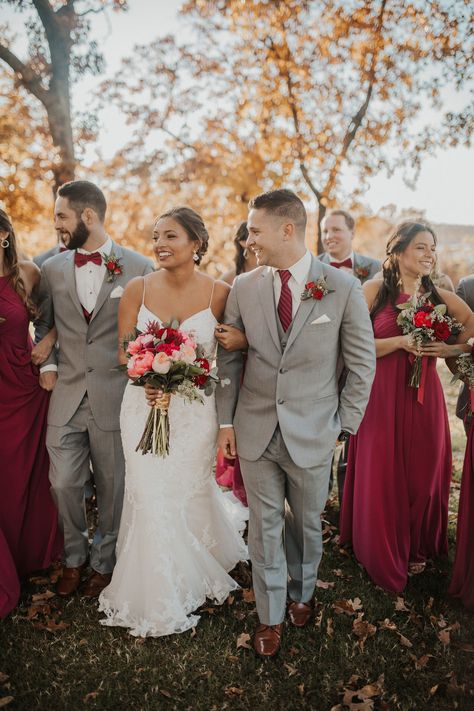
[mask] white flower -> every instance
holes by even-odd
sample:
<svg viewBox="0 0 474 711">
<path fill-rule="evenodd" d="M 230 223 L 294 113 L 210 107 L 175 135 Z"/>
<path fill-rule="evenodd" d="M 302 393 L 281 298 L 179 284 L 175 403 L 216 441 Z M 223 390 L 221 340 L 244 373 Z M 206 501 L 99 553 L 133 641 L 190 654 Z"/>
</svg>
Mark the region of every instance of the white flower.
<svg viewBox="0 0 474 711">
<path fill-rule="evenodd" d="M 156 373 L 161 374 L 165 374 L 169 372 L 171 365 L 171 361 L 169 357 L 163 352 L 158 352 L 155 356 L 153 360 L 152 368 Z"/>
</svg>

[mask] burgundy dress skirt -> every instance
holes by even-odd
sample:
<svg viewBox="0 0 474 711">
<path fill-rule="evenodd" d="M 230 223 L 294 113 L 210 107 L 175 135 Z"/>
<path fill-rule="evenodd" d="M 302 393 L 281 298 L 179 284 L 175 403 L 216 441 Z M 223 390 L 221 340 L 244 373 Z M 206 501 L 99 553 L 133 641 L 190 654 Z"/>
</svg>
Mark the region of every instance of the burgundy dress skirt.
<svg viewBox="0 0 474 711">
<path fill-rule="evenodd" d="M 406 587 L 409 562 L 422 563 L 428 559 L 447 553 L 448 502 L 452 467 L 450 433 L 444 397 L 434 358 L 425 358 L 424 402 L 419 404 L 417 390 L 408 386 L 410 367 L 409 354 L 403 350 L 398 350 L 377 360 L 376 373 L 368 405 L 357 435 L 351 437 L 341 515 L 341 544 L 351 544 L 356 557 L 376 584 L 389 591 L 400 592 Z M 396 323 L 397 311 L 388 304 L 374 318 L 374 334 L 377 339 L 401 335 Z M 406 300 L 406 296 L 401 294 L 400 301 Z"/>
<path fill-rule="evenodd" d="M 456 553 L 449 593 L 460 598 L 464 606 L 469 610 L 474 612 L 474 415 L 471 420 L 468 436 L 462 475 L 456 538 Z"/>
<path fill-rule="evenodd" d="M 29 324 L 27 311 L 19 296 L 11 286 L 8 277 L 0 277 L 0 362 L 0 611 L 0 617 L 7 615 L 18 603 L 21 577 L 33 571 L 47 567 L 60 556 L 62 549 L 62 537 L 58 528 L 58 519 L 56 507 L 51 497 L 48 477 L 49 461 L 45 444 L 46 424 L 49 394 L 39 386 L 38 370 L 31 362 L 32 345 L 28 330 Z"/>
</svg>

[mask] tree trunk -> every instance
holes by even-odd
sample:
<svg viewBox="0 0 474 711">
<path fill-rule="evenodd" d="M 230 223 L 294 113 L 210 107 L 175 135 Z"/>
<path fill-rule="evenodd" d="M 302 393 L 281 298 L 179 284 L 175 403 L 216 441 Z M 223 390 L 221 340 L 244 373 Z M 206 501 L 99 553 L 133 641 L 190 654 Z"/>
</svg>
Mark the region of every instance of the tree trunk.
<svg viewBox="0 0 474 711">
<path fill-rule="evenodd" d="M 324 253 L 324 249 L 322 241 L 322 229 L 321 225 L 322 221 L 325 216 L 327 209 L 325 205 L 320 201 L 318 199 L 318 205 L 317 228 L 317 232 L 316 236 L 317 246 L 317 255 Z"/>
</svg>

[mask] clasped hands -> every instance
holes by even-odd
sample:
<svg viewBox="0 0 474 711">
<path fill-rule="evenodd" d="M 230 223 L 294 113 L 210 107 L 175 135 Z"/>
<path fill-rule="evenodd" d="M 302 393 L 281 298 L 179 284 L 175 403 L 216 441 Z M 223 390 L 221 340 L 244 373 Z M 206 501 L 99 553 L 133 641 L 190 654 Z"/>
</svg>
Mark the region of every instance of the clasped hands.
<svg viewBox="0 0 474 711">
<path fill-rule="evenodd" d="M 458 344 L 448 344 L 443 341 L 435 341 L 424 344 L 420 347 L 417 344 L 412 334 L 401 336 L 402 342 L 402 348 L 408 352 L 418 357 L 427 356 L 443 358 L 455 357 L 464 351 Z"/>
</svg>

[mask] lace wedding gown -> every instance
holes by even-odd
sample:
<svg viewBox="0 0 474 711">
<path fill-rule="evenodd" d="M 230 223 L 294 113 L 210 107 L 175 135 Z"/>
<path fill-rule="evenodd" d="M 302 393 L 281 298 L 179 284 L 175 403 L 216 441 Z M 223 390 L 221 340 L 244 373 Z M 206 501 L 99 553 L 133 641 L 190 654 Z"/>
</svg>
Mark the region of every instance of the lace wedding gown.
<svg viewBox="0 0 474 711">
<path fill-rule="evenodd" d="M 192 613 L 210 597 L 220 605 L 238 584 L 227 574 L 239 561 L 247 559 L 247 550 L 241 535 L 249 512 L 235 498 L 223 493 L 216 484 L 212 472 L 218 426 L 214 396 L 204 397 L 204 405 L 198 402 L 190 403 L 177 396 L 172 396 L 169 410 L 170 428 L 170 452 L 165 459 L 135 451 L 149 411 L 143 388 L 128 383 L 125 391 L 121 411 L 121 432 L 126 465 L 125 496 L 117 547 L 117 562 L 111 582 L 99 597 L 99 609 L 107 615 L 103 625 L 128 627 L 133 636 L 159 636 L 182 632 L 196 625 L 200 617 Z M 209 307 L 193 315 L 181 324 L 181 329 L 192 332 L 210 360 L 214 358 L 216 346 L 214 335 L 216 321 Z M 142 304 L 138 316 L 137 328 L 143 331 L 148 321 L 160 320 Z"/>
</svg>

